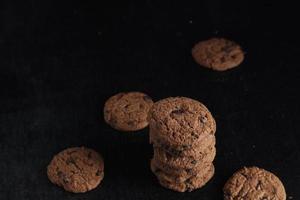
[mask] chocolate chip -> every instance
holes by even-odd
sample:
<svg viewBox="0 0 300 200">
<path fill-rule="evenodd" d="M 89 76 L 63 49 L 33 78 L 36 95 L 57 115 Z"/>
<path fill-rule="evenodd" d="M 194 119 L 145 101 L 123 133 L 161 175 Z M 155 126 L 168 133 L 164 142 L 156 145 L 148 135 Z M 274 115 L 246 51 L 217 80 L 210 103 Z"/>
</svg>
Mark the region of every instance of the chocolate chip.
<svg viewBox="0 0 300 200">
<path fill-rule="evenodd" d="M 130 126 L 132 126 L 136 123 L 133 121 L 129 121 L 126 123 Z"/>
<path fill-rule="evenodd" d="M 67 159 L 66 162 L 67 165 L 74 164 L 76 164 L 74 159 L 71 157 Z"/>
<path fill-rule="evenodd" d="M 259 180 L 256 186 L 256 190 L 261 190 L 262 188 L 261 189 L 262 182 Z"/>
<path fill-rule="evenodd" d="M 176 156 L 180 156 L 182 152 L 181 150 L 171 149 L 170 148 L 171 153 Z"/>
<path fill-rule="evenodd" d="M 201 116 L 199 117 L 199 121 L 202 123 L 206 123 L 207 121 L 207 116 L 205 115 L 206 116 Z"/>
<path fill-rule="evenodd" d="M 64 173 L 61 171 L 57 171 L 57 175 L 60 179 L 61 178 L 64 176 Z"/>
<path fill-rule="evenodd" d="M 221 61 L 223 64 L 226 60 L 226 58 L 225 57 L 221 57 Z"/>
<path fill-rule="evenodd" d="M 167 158 L 171 158 L 172 157 L 171 153 L 167 152 L 165 152 Z"/>
<path fill-rule="evenodd" d="M 192 164 L 196 164 L 197 162 L 198 161 L 194 160 L 190 163 Z"/>
<path fill-rule="evenodd" d="M 79 167 L 74 159 L 74 158 L 71 157 L 67 159 L 66 162 L 67 165 L 73 164 L 77 169 L 80 169 L 80 167 Z"/>
<path fill-rule="evenodd" d="M 88 154 L 88 158 L 91 159 L 92 155 L 91 154 L 93 153 L 89 152 Z"/>
<path fill-rule="evenodd" d="M 166 149 L 170 149 L 170 145 L 166 144 L 164 145 Z"/>
<path fill-rule="evenodd" d="M 62 178 L 62 180 L 65 184 L 69 183 L 69 181 L 67 177 L 66 178 L 66 174 L 62 173 L 64 172 L 59 171 L 58 170 L 57 175 L 61 180 Z"/>
<path fill-rule="evenodd" d="M 96 176 L 100 176 L 101 174 L 101 172 L 102 171 L 98 170 L 97 169 Z"/>
<path fill-rule="evenodd" d="M 193 132 L 192 131 L 191 135 L 196 138 L 198 139 L 199 137 L 200 136 L 195 133 Z"/>
<path fill-rule="evenodd" d="M 70 183 L 69 182 L 69 180 L 67 178 L 63 178 L 63 180 L 64 184 Z"/>
<path fill-rule="evenodd" d="M 185 111 L 185 110 L 181 108 L 180 109 L 174 110 L 170 113 L 173 114 L 175 114 L 180 115 L 186 112 Z"/>
</svg>

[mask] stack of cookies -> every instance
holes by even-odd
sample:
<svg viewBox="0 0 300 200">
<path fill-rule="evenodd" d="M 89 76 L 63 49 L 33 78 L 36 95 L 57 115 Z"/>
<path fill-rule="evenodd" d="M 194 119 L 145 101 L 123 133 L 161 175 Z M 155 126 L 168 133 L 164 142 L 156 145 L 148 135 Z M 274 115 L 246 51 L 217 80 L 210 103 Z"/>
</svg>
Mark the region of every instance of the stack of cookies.
<svg viewBox="0 0 300 200">
<path fill-rule="evenodd" d="M 159 101 L 154 104 L 150 110 L 148 118 L 150 129 L 150 143 L 152 143 L 154 148 L 154 155 L 151 161 L 151 169 L 158 179 L 160 184 L 164 187 L 180 192 L 191 191 L 202 187 L 214 176 L 214 168 L 213 161 L 216 155 L 215 142 L 216 123 L 208 109 L 201 103 L 192 99 L 184 97 L 171 97 Z"/>
</svg>

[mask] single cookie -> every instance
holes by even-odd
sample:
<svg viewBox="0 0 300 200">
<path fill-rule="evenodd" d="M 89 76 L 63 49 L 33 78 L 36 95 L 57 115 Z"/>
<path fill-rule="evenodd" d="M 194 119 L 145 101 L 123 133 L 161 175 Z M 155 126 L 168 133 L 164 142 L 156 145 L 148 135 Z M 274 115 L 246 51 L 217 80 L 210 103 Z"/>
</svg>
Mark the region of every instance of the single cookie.
<svg viewBox="0 0 300 200">
<path fill-rule="evenodd" d="M 103 179 L 104 175 L 104 163 L 102 157 L 96 152 L 94 150 L 82 147 L 75 147 L 66 149 L 54 156 L 47 168 L 47 174 L 50 181 L 55 184 L 63 188 L 67 191 L 75 193 L 83 193 L 91 190 L 97 187 Z"/>
<path fill-rule="evenodd" d="M 118 130 L 125 131 L 134 131 L 139 130 L 145 128 L 148 124 L 147 116 L 150 109 L 153 104 L 153 102 L 149 96 L 143 93 L 137 92 L 131 92 L 127 93 L 120 93 L 113 96 L 108 99 L 105 104 L 104 109 L 104 118 L 106 122 L 114 128 Z"/>
<path fill-rule="evenodd" d="M 203 140 L 203 136 L 205 136 L 209 134 L 214 135 L 216 130 L 216 124 L 214 119 L 211 114 L 205 106 L 201 103 L 195 100 L 189 98 L 183 97 L 171 97 L 159 101 L 154 104 L 150 110 L 148 115 L 150 130 L 155 130 L 150 133 L 150 141 L 153 138 L 160 139 L 161 143 L 168 144 L 176 149 L 183 150 L 189 149 L 198 144 Z M 156 135 L 151 135 L 151 134 L 156 133 Z"/>
<path fill-rule="evenodd" d="M 192 177 L 196 176 L 201 173 L 206 173 L 213 163 L 203 163 L 195 168 L 193 168 L 189 170 L 180 169 L 176 168 L 172 168 L 164 165 L 160 166 L 159 165 L 159 164 L 152 159 L 151 162 L 151 170 L 156 176 L 165 177 L 165 179 L 170 181 L 172 182 L 176 182 L 180 183 L 184 182 Z"/>
<path fill-rule="evenodd" d="M 200 174 L 189 179 L 184 182 L 180 183 L 170 181 L 165 179 L 158 176 L 159 183 L 164 187 L 178 192 L 186 192 L 186 191 L 190 192 L 196 189 L 198 189 L 202 187 L 212 178 L 214 174 L 214 170 L 215 170 L 213 165 L 212 164 L 210 168 L 207 173 L 201 174 L 200 172 Z"/>
<path fill-rule="evenodd" d="M 169 154 L 161 149 L 157 148 L 154 148 L 154 154 L 153 159 L 162 162 L 171 167 L 176 168 L 192 169 L 193 168 L 197 165 L 201 163 L 205 163 L 212 162 L 214 159 L 216 155 L 216 149 L 214 146 L 210 146 L 203 152 L 199 152 L 199 154 L 197 157 L 187 156 L 183 157 L 179 156 L 173 156 Z"/>
<path fill-rule="evenodd" d="M 201 135 L 201 137 L 203 136 L 203 138 L 199 144 L 198 144 L 192 148 L 184 150 L 176 149 L 175 149 L 171 146 L 169 144 L 165 144 L 158 139 L 154 138 L 151 139 L 153 144 L 153 147 L 156 148 L 161 148 L 168 153 L 173 156 L 190 156 L 197 157 L 199 154 L 199 152 L 203 152 L 204 150 L 210 146 L 215 146 L 216 142 L 215 136 L 213 135 L 208 134 L 208 135 Z M 150 133 L 150 135 L 154 135 L 152 132 L 152 134 Z M 151 132 L 152 130 L 149 131 Z"/>
<path fill-rule="evenodd" d="M 240 46 L 236 43 L 232 41 L 227 40 L 223 38 L 213 38 L 208 40 L 199 42 L 193 47 L 192 51 L 192 55 L 195 61 L 199 64 L 205 67 L 210 68 L 214 70 L 220 71 L 224 71 L 235 67 L 241 64 L 244 59 L 244 55 L 243 51 Z"/>
<path fill-rule="evenodd" d="M 206 162 L 202 162 L 196 165 L 192 168 L 191 169 L 179 168 L 175 168 L 170 166 L 166 163 L 161 162 L 157 160 L 151 159 L 151 165 L 153 169 L 159 169 L 159 170 L 171 175 L 176 176 L 174 177 L 179 177 L 179 179 L 184 179 L 189 178 L 199 173 L 199 171 L 204 170 L 202 169 L 206 166 L 213 164 L 210 162 L 204 163 Z"/>
<path fill-rule="evenodd" d="M 249 168 L 244 167 L 244 168 L 234 173 L 232 177 L 228 180 L 223 189 L 224 193 L 224 200 L 239 200 L 241 199 L 246 200 L 285 200 L 286 196 L 285 189 L 281 181 L 272 173 L 260 168 L 256 167 L 247 167 Z"/>
</svg>

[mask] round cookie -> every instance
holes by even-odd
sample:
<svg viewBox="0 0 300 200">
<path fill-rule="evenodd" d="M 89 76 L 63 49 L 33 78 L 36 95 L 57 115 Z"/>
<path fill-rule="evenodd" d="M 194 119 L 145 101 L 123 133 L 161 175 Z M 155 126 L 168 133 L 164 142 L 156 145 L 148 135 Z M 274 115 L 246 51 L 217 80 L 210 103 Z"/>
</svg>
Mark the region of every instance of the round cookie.
<svg viewBox="0 0 300 200">
<path fill-rule="evenodd" d="M 236 43 L 232 41 L 222 38 L 213 38 L 208 40 L 199 42 L 193 47 L 192 51 L 192 55 L 195 61 L 202 66 L 218 71 L 224 71 L 235 67 L 242 63 L 244 59 L 244 53 L 240 46 Z"/>
<path fill-rule="evenodd" d="M 195 146 L 192 148 L 184 150 L 181 150 L 175 149 L 171 146 L 167 144 L 165 144 L 158 139 L 156 139 L 152 138 L 153 147 L 156 148 L 161 148 L 168 153 L 173 156 L 182 156 L 182 157 L 186 156 L 190 156 L 197 157 L 199 154 L 199 152 L 203 152 L 204 150 L 210 146 L 215 146 L 216 142 L 215 136 L 213 135 L 208 134 L 207 136 L 203 135 L 200 135 L 204 137 L 203 138 L 200 143 Z M 151 133 L 151 130 L 150 131 Z"/>
<path fill-rule="evenodd" d="M 196 176 L 200 173 L 206 173 L 213 163 L 202 163 L 196 167 L 189 170 L 185 169 L 172 168 L 168 166 L 161 164 L 163 165 L 159 165 L 156 161 L 152 159 L 151 162 L 151 170 L 156 176 L 160 176 L 160 177 L 164 176 L 166 179 L 171 181 L 172 182 L 177 182 L 179 183 L 184 182 L 192 177 Z"/>
<path fill-rule="evenodd" d="M 149 119 L 150 130 L 155 130 L 150 132 L 150 140 L 152 140 L 151 138 L 159 138 L 161 143 L 168 144 L 175 149 L 184 150 L 191 148 L 196 145 L 200 143 L 204 136 L 209 134 L 214 135 L 216 130 L 216 124 L 214 119 L 208 109 L 201 103 L 195 100 L 189 98 L 183 97 L 170 97 L 156 102 L 149 111 L 148 119 Z M 157 135 L 151 135 L 155 133 Z"/>
<path fill-rule="evenodd" d="M 196 165 L 192 168 L 191 169 L 179 168 L 175 168 L 170 166 L 165 163 L 161 162 L 157 160 L 151 159 L 151 165 L 153 169 L 158 169 L 161 171 L 165 172 L 181 179 L 183 178 L 185 179 L 195 175 L 199 173 L 199 171 L 200 171 L 207 166 L 213 164 L 210 162 L 206 162 L 208 163 L 203 162 Z"/>
<path fill-rule="evenodd" d="M 105 104 L 104 109 L 104 118 L 107 123 L 114 128 L 118 130 L 125 131 L 134 131 L 139 130 L 145 128 L 148 124 L 147 116 L 150 109 L 153 104 L 153 102 L 149 96 L 143 93 L 139 92 L 131 92 L 127 93 L 120 93 L 113 96 L 108 99 Z"/>
<path fill-rule="evenodd" d="M 224 193 L 224 199 L 227 200 L 243 199 L 244 200 L 285 200 L 286 196 L 285 189 L 281 181 L 272 173 L 260 168 L 256 167 L 247 167 L 249 168 L 244 167 L 244 168 L 234 173 L 232 177 L 228 180 L 223 189 Z"/>
<path fill-rule="evenodd" d="M 66 149 L 54 156 L 47 168 L 47 174 L 50 181 L 55 184 L 63 188 L 67 191 L 75 193 L 83 193 L 91 190 L 95 188 L 100 184 L 104 177 L 104 163 L 102 157 L 96 152 L 94 150 L 83 147 L 75 147 Z"/>
<path fill-rule="evenodd" d="M 187 156 L 183 157 L 175 156 L 170 155 L 161 149 L 159 148 L 154 148 L 154 154 L 153 159 L 161 162 L 173 168 L 178 168 L 191 169 L 195 167 L 197 165 L 201 163 L 205 163 L 212 162 L 214 159 L 216 155 L 216 148 L 213 146 L 209 146 L 204 152 L 200 152 L 198 156 L 196 157 Z"/>
<path fill-rule="evenodd" d="M 164 178 L 165 177 L 160 177 L 158 176 L 159 183 L 164 187 L 178 192 L 186 192 L 186 191 L 190 192 L 196 189 L 198 189 L 202 187 L 213 177 L 214 173 L 215 170 L 213 165 L 211 165 L 211 166 L 207 172 L 202 174 L 203 173 L 200 173 L 196 176 L 193 177 L 189 179 L 184 182 L 180 183 L 176 182 L 173 182 Z"/>
<path fill-rule="evenodd" d="M 151 171 L 161 180 L 163 180 L 174 183 L 182 183 L 187 181 L 194 177 L 198 177 L 202 175 L 207 173 L 213 164 L 211 162 L 210 164 L 204 165 L 203 164 L 203 169 L 199 170 L 197 173 L 192 176 L 187 177 L 177 176 L 174 175 L 166 171 L 163 171 L 158 168 L 154 165 L 151 166 Z"/>
</svg>

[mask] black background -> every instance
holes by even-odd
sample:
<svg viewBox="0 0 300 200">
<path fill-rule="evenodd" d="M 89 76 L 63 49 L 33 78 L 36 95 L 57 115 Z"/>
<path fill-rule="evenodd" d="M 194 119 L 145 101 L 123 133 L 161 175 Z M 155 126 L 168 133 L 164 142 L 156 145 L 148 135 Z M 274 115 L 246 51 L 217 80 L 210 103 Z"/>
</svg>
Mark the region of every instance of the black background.
<svg viewBox="0 0 300 200">
<path fill-rule="evenodd" d="M 0 3 L 1 18 L 0 37 L 0 114 L 0 199 L 42 199 L 74 199 L 78 200 L 109 199 L 222 199 L 222 187 L 232 173 L 243 166 L 256 165 L 271 171 L 280 177 L 284 184 L 289 198 L 300 199 L 299 187 L 300 183 L 299 116 L 299 42 L 297 29 L 299 25 L 297 6 L 282 2 L 242 1 L 236 2 L 211 0 L 203 1 L 117 1 L 108 3 L 104 1 L 23 1 L 5 0 Z M 155 178 L 150 172 L 149 163 L 152 153 L 152 147 L 148 143 L 148 130 L 131 133 L 117 132 L 104 123 L 102 112 L 105 100 L 114 94 L 123 91 L 141 91 L 148 94 L 156 100 L 171 96 L 185 96 L 197 99 L 207 105 L 217 120 L 217 156 L 215 160 L 216 170 L 214 178 L 203 188 L 194 192 L 182 194 L 167 190 L 159 186 Z M 83 145 L 93 148 L 101 153 L 105 159 L 105 179 L 99 188 L 85 194 L 71 194 L 51 184 L 46 177 L 46 167 L 53 155 L 68 147 Z M 226 37 L 240 43 L 246 52 L 246 58 L 239 68 L 222 73 L 212 71 L 199 67 L 193 60 L 190 53 L 192 46 L 197 42 L 215 36 Z"/>
</svg>

